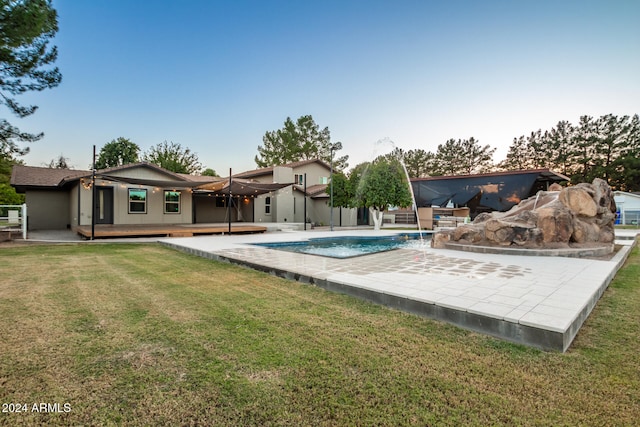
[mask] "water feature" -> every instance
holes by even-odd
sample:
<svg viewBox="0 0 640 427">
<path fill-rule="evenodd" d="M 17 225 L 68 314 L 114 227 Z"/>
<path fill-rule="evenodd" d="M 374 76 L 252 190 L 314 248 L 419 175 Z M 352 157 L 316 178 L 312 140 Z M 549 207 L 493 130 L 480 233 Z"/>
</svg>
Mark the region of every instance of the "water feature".
<svg viewBox="0 0 640 427">
<path fill-rule="evenodd" d="M 408 185 L 412 200 L 412 208 L 415 212 L 417 225 L 421 243 L 424 243 L 423 233 L 421 228 L 419 214 L 414 191 L 411 183 L 411 179 L 405 164 L 401 157 L 397 157 L 403 169 L 405 175 L 407 179 L 407 185 Z M 397 148 L 394 142 L 389 138 L 385 138 L 376 142 L 377 145 L 386 144 L 390 144 L 392 148 L 392 152 Z"/>
</svg>

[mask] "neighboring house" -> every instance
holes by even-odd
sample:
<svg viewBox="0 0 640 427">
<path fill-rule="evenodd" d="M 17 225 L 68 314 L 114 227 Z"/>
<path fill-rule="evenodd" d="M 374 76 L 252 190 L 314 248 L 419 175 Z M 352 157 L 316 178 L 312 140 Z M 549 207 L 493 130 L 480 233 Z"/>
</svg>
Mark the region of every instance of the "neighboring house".
<svg viewBox="0 0 640 427">
<path fill-rule="evenodd" d="M 97 171 L 95 184 L 96 188 L 95 212 L 92 212 L 92 172 L 83 170 L 55 169 L 17 165 L 13 167 L 10 184 L 20 193 L 24 193 L 28 210 L 28 225 L 31 230 L 73 228 L 78 226 L 91 225 L 93 213 L 97 224 L 131 225 L 144 224 L 192 224 L 194 215 L 192 199 L 193 189 L 203 184 L 221 180 L 221 178 L 196 176 L 174 173 L 152 164 L 142 162 Z"/>
<path fill-rule="evenodd" d="M 330 182 L 331 167 L 318 158 L 290 163 L 285 165 L 269 167 L 248 171 L 233 175 L 233 179 L 250 179 L 263 183 L 291 184 L 272 193 L 259 196 L 255 198 L 255 217 L 254 222 L 293 222 L 302 223 L 305 219 L 305 187 L 306 189 L 306 218 L 308 222 L 319 225 L 329 225 L 331 220 L 330 195 L 326 193 L 326 189 Z M 358 225 L 357 209 L 351 209 L 335 207 L 333 214 L 333 222 L 335 226 L 351 226 Z"/>
<path fill-rule="evenodd" d="M 565 176 L 546 169 L 514 171 L 470 175 L 452 176 L 440 176 L 424 178 L 416 178 L 411 180 L 416 201 L 417 207 L 468 207 L 472 218 L 483 212 L 500 211 L 506 211 L 523 200 L 534 195 L 540 190 L 547 190 L 552 183 L 562 183 L 569 182 L 569 178 Z"/>
<path fill-rule="evenodd" d="M 613 191 L 617 211 L 616 224 L 627 225 L 640 225 L 640 193 L 632 193 L 620 191 Z"/>
</svg>

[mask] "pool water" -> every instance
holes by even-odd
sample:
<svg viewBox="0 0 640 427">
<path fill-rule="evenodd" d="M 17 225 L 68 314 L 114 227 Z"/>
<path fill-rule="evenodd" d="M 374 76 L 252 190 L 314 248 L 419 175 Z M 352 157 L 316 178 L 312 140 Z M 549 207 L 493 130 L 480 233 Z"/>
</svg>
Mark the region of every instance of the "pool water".
<svg viewBox="0 0 640 427">
<path fill-rule="evenodd" d="M 256 243 L 255 245 L 272 249 L 338 258 L 347 258 L 392 250 L 401 248 L 418 249 L 422 248 L 428 241 L 430 236 L 424 234 L 421 242 L 419 233 L 403 233 L 390 236 L 369 236 L 365 237 L 359 236 L 330 237 L 324 238 L 314 238 L 304 241 L 288 242 L 266 243 Z"/>
</svg>

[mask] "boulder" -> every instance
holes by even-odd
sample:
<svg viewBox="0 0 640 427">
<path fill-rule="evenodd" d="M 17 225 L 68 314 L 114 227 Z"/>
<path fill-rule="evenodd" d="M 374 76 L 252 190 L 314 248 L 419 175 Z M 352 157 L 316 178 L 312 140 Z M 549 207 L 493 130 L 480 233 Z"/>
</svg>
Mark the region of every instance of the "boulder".
<svg viewBox="0 0 640 427">
<path fill-rule="evenodd" d="M 583 220 L 579 218 L 576 218 L 573 225 L 573 229 L 572 240 L 577 243 L 599 242 L 600 236 L 601 231 L 599 226 L 593 222 Z"/>
<path fill-rule="evenodd" d="M 445 248 L 446 243 L 450 242 L 451 240 L 451 232 L 448 230 L 444 231 L 441 231 L 436 233 L 432 236 L 431 243 L 431 247 L 436 248 L 441 248 L 439 249 Z"/>
<path fill-rule="evenodd" d="M 538 218 L 536 226 L 541 230 L 543 243 L 548 243 L 555 242 L 568 243 L 573 233 L 573 215 L 559 203 L 552 204 L 537 210 Z"/>
<path fill-rule="evenodd" d="M 566 188 L 560 192 L 558 198 L 566 207 L 577 215 L 580 215 L 590 217 L 595 217 L 598 212 L 598 207 L 592 196 L 588 190 L 582 187 L 575 186 Z"/>
<path fill-rule="evenodd" d="M 540 191 L 534 196 L 522 201 L 507 212 L 483 213 L 477 216 L 472 224 L 463 225 L 454 230 L 442 231 L 435 234 L 432 240 L 432 247 L 444 247 L 449 242 L 462 242 L 466 244 L 505 246 L 511 245 L 528 248 L 551 248 L 587 246 L 597 244 L 611 245 L 615 240 L 614 226 L 616 206 L 611 189 L 604 180 L 596 179 L 591 183 L 581 183 L 571 187 L 564 188 L 558 185 L 551 185 L 548 191 Z"/>
<path fill-rule="evenodd" d="M 484 232 L 483 228 L 470 224 L 466 224 L 456 228 L 453 232 L 452 237 L 454 241 L 463 241 L 471 243 L 475 243 L 481 241 L 484 237 Z"/>
</svg>

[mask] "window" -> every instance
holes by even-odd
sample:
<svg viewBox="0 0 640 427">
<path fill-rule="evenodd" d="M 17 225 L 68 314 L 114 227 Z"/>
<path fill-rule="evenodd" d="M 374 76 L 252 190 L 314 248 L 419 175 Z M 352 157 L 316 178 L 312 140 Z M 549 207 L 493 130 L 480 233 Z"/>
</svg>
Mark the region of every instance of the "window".
<svg viewBox="0 0 640 427">
<path fill-rule="evenodd" d="M 319 183 L 322 184 L 328 184 L 329 178 L 327 177 L 320 177 Z"/>
<path fill-rule="evenodd" d="M 271 197 L 266 197 L 265 200 L 265 214 L 271 214 Z"/>
<path fill-rule="evenodd" d="M 218 208 L 222 208 L 226 207 L 226 197 L 222 196 L 216 196 L 215 199 L 215 206 Z"/>
<path fill-rule="evenodd" d="M 129 213 L 146 213 L 147 209 L 147 189 L 129 189 Z"/>
<path fill-rule="evenodd" d="M 302 174 L 295 174 L 294 177 L 295 184 L 300 185 L 304 185 L 304 175 Z"/>
<path fill-rule="evenodd" d="M 164 191 L 165 200 L 164 205 L 164 213 L 180 213 L 180 199 L 181 193 L 178 191 Z"/>
</svg>

